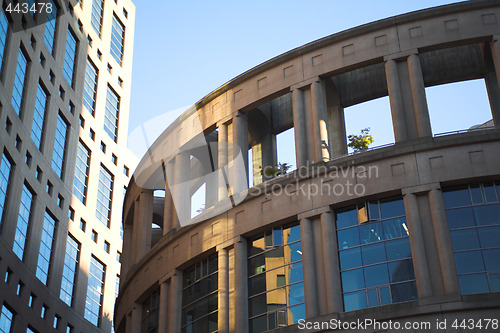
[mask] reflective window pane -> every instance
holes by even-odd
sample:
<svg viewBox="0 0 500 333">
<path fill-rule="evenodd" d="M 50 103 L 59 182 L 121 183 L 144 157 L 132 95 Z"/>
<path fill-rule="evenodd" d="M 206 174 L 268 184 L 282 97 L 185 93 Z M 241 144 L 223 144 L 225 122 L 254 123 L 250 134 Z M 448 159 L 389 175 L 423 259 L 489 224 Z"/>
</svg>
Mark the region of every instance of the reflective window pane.
<svg viewBox="0 0 500 333">
<path fill-rule="evenodd" d="M 345 250 L 339 252 L 340 260 L 341 270 L 346 270 L 362 266 L 361 255 L 361 251 L 360 247 L 359 247 L 351 249 Z"/>
<path fill-rule="evenodd" d="M 377 265 L 371 266 L 364 268 L 365 283 L 366 287 L 370 287 L 387 284 L 389 283 L 389 280 L 387 264 L 381 264 Z"/>
<path fill-rule="evenodd" d="M 418 298 L 417 289 L 415 281 L 411 281 L 413 282 L 408 282 L 396 284 L 394 284 L 390 286 L 391 290 L 391 294 L 393 303 L 403 302 L 406 301 L 410 300 L 414 300 Z"/>
<path fill-rule="evenodd" d="M 408 260 L 403 260 L 389 263 L 388 266 L 389 270 L 390 282 L 399 282 L 411 280 L 415 278 L 413 263 L 411 259 L 406 259 Z"/>
<path fill-rule="evenodd" d="M 337 213 L 336 216 L 337 229 L 340 229 L 348 227 L 357 225 L 357 212 L 355 209 L 351 209 L 343 212 Z"/>
<path fill-rule="evenodd" d="M 483 256 L 485 265 L 487 271 L 500 271 L 500 247 L 499 249 L 495 249 L 485 250 L 482 251 Z"/>
<path fill-rule="evenodd" d="M 448 224 L 450 229 L 456 229 L 461 228 L 470 227 L 475 225 L 474 218 L 473 210 L 470 206 L 466 208 L 452 209 L 447 210 L 446 212 Z"/>
<path fill-rule="evenodd" d="M 385 242 L 387 256 L 387 260 L 394 260 L 407 258 L 411 258 L 411 250 L 410 245 L 409 238 L 401 238 L 403 239 L 398 239 Z"/>
<path fill-rule="evenodd" d="M 473 251 L 469 252 L 463 252 L 455 253 L 455 260 L 458 274 L 468 273 L 481 272 L 485 270 L 481 253 L 481 251 Z"/>
<path fill-rule="evenodd" d="M 480 248 L 479 241 L 475 228 L 471 229 L 455 230 L 450 232 L 452 244 L 455 251 L 463 250 L 467 250 Z"/>
<path fill-rule="evenodd" d="M 500 225 L 500 205 L 487 205 L 481 206 L 474 207 L 474 213 L 476 220 L 476 224 L 481 226 L 482 225 Z"/>
<path fill-rule="evenodd" d="M 343 295 L 344 301 L 344 307 L 346 312 L 360 309 L 368 307 L 367 306 L 367 302 L 365 292 L 365 290 L 361 290 L 363 291 L 359 291 L 350 293 L 346 293 Z"/>
<path fill-rule="evenodd" d="M 361 289 L 365 287 L 364 280 L 363 269 L 356 269 L 354 270 L 346 271 L 341 273 L 343 291 L 345 292 L 349 292 L 349 291 Z"/>
<path fill-rule="evenodd" d="M 466 186 L 450 191 L 444 191 L 443 194 L 443 198 L 445 205 L 446 208 L 451 208 L 456 207 L 467 206 L 471 205 L 471 202 L 468 189 Z"/>
<path fill-rule="evenodd" d="M 383 232 L 382 223 L 380 222 L 375 222 L 373 223 L 368 223 L 364 225 L 359 226 L 359 230 L 360 244 L 363 244 L 362 245 L 380 241 L 384 239 Z"/>
<path fill-rule="evenodd" d="M 338 243 L 339 249 L 345 249 L 351 247 L 356 246 L 360 244 L 358 230 L 358 228 L 348 228 L 350 229 L 346 229 L 338 231 Z"/>
<path fill-rule="evenodd" d="M 378 243 L 374 244 L 368 245 L 362 247 L 362 251 L 363 265 L 369 265 L 387 261 L 384 243 Z"/>
<path fill-rule="evenodd" d="M 481 244 L 482 249 L 483 248 L 500 247 L 500 227 L 486 227 L 484 228 L 477 228 L 477 231 L 479 235 L 479 239 Z"/>
<path fill-rule="evenodd" d="M 402 200 L 393 200 L 389 201 L 383 202 L 381 200 L 380 204 L 381 218 L 383 219 L 401 216 L 405 216 L 404 204 Z"/>
<path fill-rule="evenodd" d="M 463 275 L 459 276 L 459 280 L 462 293 L 463 294 L 483 293 L 489 291 L 489 288 L 487 279 L 486 274 L 481 274 Z"/>
</svg>

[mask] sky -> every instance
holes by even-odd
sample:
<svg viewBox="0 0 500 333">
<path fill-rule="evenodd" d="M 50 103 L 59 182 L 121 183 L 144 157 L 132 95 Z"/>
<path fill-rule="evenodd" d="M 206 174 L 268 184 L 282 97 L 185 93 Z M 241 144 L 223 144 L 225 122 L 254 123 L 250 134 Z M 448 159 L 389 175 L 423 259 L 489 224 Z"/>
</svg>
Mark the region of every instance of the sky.
<svg viewBox="0 0 500 333">
<path fill-rule="evenodd" d="M 135 0 L 136 18 L 129 132 L 129 146 L 140 158 L 166 126 L 180 114 L 212 91 L 244 72 L 276 56 L 313 41 L 360 25 L 407 12 L 455 2 L 442 0 L 398 1 L 356 1 L 321 0 L 299 1 L 294 0 L 214 1 Z M 491 119 L 484 81 L 476 80 L 440 86 L 426 89 L 433 132 L 438 133 L 468 128 Z M 364 127 L 370 127 L 375 140 L 372 147 L 394 142 L 388 97 L 345 108 L 346 134 L 358 134 Z M 278 137 L 279 162 L 293 160 L 293 151 L 280 150 L 280 145 L 293 139 L 293 130 Z"/>
</svg>

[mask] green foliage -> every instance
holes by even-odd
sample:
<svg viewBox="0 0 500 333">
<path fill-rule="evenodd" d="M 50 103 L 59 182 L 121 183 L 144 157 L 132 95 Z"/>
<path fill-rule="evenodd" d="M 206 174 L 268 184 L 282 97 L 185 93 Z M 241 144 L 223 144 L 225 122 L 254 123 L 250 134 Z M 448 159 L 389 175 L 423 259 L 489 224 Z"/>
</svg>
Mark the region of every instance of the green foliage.
<svg viewBox="0 0 500 333">
<path fill-rule="evenodd" d="M 354 153 L 357 153 L 362 152 L 367 150 L 369 146 L 374 140 L 373 135 L 369 134 L 370 128 L 366 128 L 361 130 L 361 134 L 359 135 L 349 135 L 348 138 L 349 144 L 348 142 L 348 147 L 350 147 L 353 149 Z"/>
<path fill-rule="evenodd" d="M 287 172 L 291 167 L 291 165 L 287 163 L 278 163 L 277 165 L 273 166 L 266 166 L 263 170 L 261 166 L 260 168 L 261 168 L 260 172 L 262 176 L 270 177 L 271 178 L 283 175 L 287 173 Z"/>
</svg>

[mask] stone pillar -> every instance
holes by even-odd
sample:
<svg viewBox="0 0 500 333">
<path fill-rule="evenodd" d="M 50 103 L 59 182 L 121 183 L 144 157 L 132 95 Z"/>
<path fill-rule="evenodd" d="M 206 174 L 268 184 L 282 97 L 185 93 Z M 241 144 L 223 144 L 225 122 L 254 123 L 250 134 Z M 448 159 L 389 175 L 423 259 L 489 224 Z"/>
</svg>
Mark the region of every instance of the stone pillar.
<svg viewBox="0 0 500 333">
<path fill-rule="evenodd" d="M 133 226 L 128 224 L 124 223 L 123 248 L 121 258 L 121 276 L 124 280 L 127 275 L 129 268 L 130 270 L 131 263 L 134 259 L 134 250 L 132 245 L 133 239 Z"/>
<path fill-rule="evenodd" d="M 170 285 L 169 299 L 167 321 L 168 329 L 168 333 L 180 333 L 181 329 L 181 321 L 182 299 L 182 272 L 176 270 L 171 278 Z"/>
<path fill-rule="evenodd" d="M 142 304 L 136 303 L 135 303 L 132 310 L 131 316 L 131 320 L 130 322 L 131 332 L 141 332 L 142 306 Z"/>
<path fill-rule="evenodd" d="M 171 230 L 172 224 L 172 215 L 173 207 L 172 196 L 170 190 L 168 186 L 168 182 L 169 181 L 165 180 L 165 191 L 163 219 L 163 235 L 165 235 Z"/>
<path fill-rule="evenodd" d="M 227 186 L 229 181 L 227 171 L 223 169 L 228 165 L 228 125 L 223 123 L 219 124 L 218 139 L 218 166 L 219 170 L 218 174 L 219 178 L 218 193 L 218 200 L 220 201 L 227 197 Z"/>
<path fill-rule="evenodd" d="M 438 189 L 431 189 L 428 194 L 433 227 L 435 236 L 438 256 L 443 280 L 444 288 L 446 294 L 460 294 L 460 287 L 455 263 L 451 239 L 446 216 L 445 208 L 441 191 Z"/>
<path fill-rule="evenodd" d="M 399 76 L 398 71 L 397 64 L 395 60 L 390 59 L 385 62 L 385 66 L 390 103 L 393 126 L 395 141 L 398 142 L 406 140 L 407 138 L 406 122 L 405 117 L 403 99 L 400 87 Z"/>
<path fill-rule="evenodd" d="M 407 59 L 409 78 L 416 122 L 418 137 L 432 137 L 432 133 L 427 102 L 426 98 L 425 89 L 421 65 L 419 56 L 415 54 L 411 54 Z"/>
<path fill-rule="evenodd" d="M 492 58 L 497 81 L 497 89 L 500 84 L 500 42 L 495 38 L 490 44 Z M 494 125 L 500 125 L 500 104 L 497 99 L 495 104 L 491 103 L 492 116 Z M 490 101 L 492 97 L 498 97 L 498 92 L 495 94 L 490 93 L 490 89 L 487 90 L 490 96 Z"/>
<path fill-rule="evenodd" d="M 169 286 L 167 282 L 165 281 L 160 284 L 160 294 L 158 314 L 158 333 L 167 333 L 168 319 L 168 310 L 169 312 L 168 303 L 168 292 Z"/>
<path fill-rule="evenodd" d="M 323 251 L 323 255 L 325 274 L 325 280 L 326 284 L 325 289 L 325 295 L 327 298 L 328 313 L 338 313 L 343 312 L 341 280 L 339 258 L 337 254 L 338 250 L 335 222 L 331 212 L 326 212 L 321 215 L 321 224 Z"/>
<path fill-rule="evenodd" d="M 310 219 L 305 218 L 300 221 L 301 238 L 303 257 L 303 265 L 304 287 L 305 298 L 306 318 L 313 318 L 318 316 L 318 305 L 316 287 L 316 270 L 315 268 L 313 231 Z"/>
<path fill-rule="evenodd" d="M 304 102 L 304 92 L 299 89 L 295 89 L 292 91 L 293 113 L 294 130 L 295 138 L 296 162 L 298 168 L 307 164 L 308 157 L 307 150 L 306 125 L 305 111 Z"/>
<path fill-rule="evenodd" d="M 403 196 L 410 243 L 418 293 L 419 298 L 428 297 L 432 295 L 432 290 L 426 254 L 419 212 L 418 204 L 416 194 L 408 193 Z"/>
<path fill-rule="evenodd" d="M 340 96 L 335 84 L 332 80 L 325 80 L 325 89 L 327 108 L 329 134 L 330 144 L 330 157 L 333 158 L 339 157 L 347 154 L 347 138 L 345 124 L 344 110 L 340 102 Z"/>
<path fill-rule="evenodd" d="M 248 188 L 248 145 L 249 147 L 248 138 L 248 123 L 247 116 L 243 113 L 239 112 L 233 119 L 233 140 L 234 146 L 233 157 L 233 163 L 236 162 L 236 158 L 238 154 L 238 148 L 240 149 L 243 159 L 243 170 L 239 169 L 234 163 L 233 166 L 233 172 L 234 190 L 233 195 L 244 191 Z"/>
<path fill-rule="evenodd" d="M 187 181 L 190 170 L 190 159 L 187 153 L 180 152 L 175 156 L 174 169 L 174 182 L 171 188 L 175 208 L 176 216 L 173 220 L 172 229 L 179 228 L 181 224 L 189 220 L 191 216 L 190 207 L 191 205 L 190 188 L 187 184 L 183 184 Z"/>
<path fill-rule="evenodd" d="M 151 232 L 153 217 L 153 191 L 149 190 L 143 190 L 134 204 L 134 222 L 133 227 L 134 247 L 132 250 L 135 254 L 134 264 L 138 262 L 151 248 Z"/>
<path fill-rule="evenodd" d="M 320 81 L 316 81 L 311 84 L 311 95 L 312 117 L 314 127 L 314 139 L 316 143 L 316 149 L 314 153 L 314 162 L 325 161 L 325 162 L 330 160 L 330 151 L 327 122 L 327 108 L 324 87 Z"/>
<path fill-rule="evenodd" d="M 220 248 L 218 252 L 218 305 L 218 333 L 229 333 L 229 276 L 228 263 L 229 261 L 228 250 L 224 248 Z"/>
<path fill-rule="evenodd" d="M 236 315 L 235 322 L 235 332 L 242 333 L 248 333 L 248 279 L 247 256 L 247 246 L 246 239 L 242 238 L 234 245 L 235 257 L 235 311 Z"/>
</svg>

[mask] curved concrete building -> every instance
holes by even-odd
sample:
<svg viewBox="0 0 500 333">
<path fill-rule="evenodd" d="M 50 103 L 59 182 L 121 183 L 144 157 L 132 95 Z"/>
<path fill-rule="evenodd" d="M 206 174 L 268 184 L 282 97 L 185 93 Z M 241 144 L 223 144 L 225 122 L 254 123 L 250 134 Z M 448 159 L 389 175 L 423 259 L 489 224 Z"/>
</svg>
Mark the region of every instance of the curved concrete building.
<svg viewBox="0 0 500 333">
<path fill-rule="evenodd" d="M 379 325 L 366 325 L 366 332 L 392 331 L 399 328 L 438 331 L 446 318 L 448 329 L 466 319 L 492 321 L 486 331 L 497 328 L 500 310 L 500 92 L 500 1 L 470 1 L 400 15 L 357 27 L 313 42 L 272 59 L 244 73 L 209 94 L 172 123 L 155 142 L 139 164 L 126 193 L 124 207 L 124 245 L 119 296 L 116 307 L 115 327 L 118 332 L 274 332 L 293 332 L 312 327 L 315 332 L 332 330 L 340 322 L 357 332 L 356 320 L 372 319 Z M 432 134 L 425 87 L 473 79 L 484 79 L 491 108 L 492 126 L 438 136 Z M 354 154 L 347 154 L 344 108 L 348 106 L 389 95 L 395 144 Z M 276 165 L 276 135 L 293 127 L 297 170 L 276 178 L 258 170 Z M 253 186 L 248 188 L 249 148 L 252 152 Z M 193 194 L 204 191 L 202 209 Z"/>
</svg>

